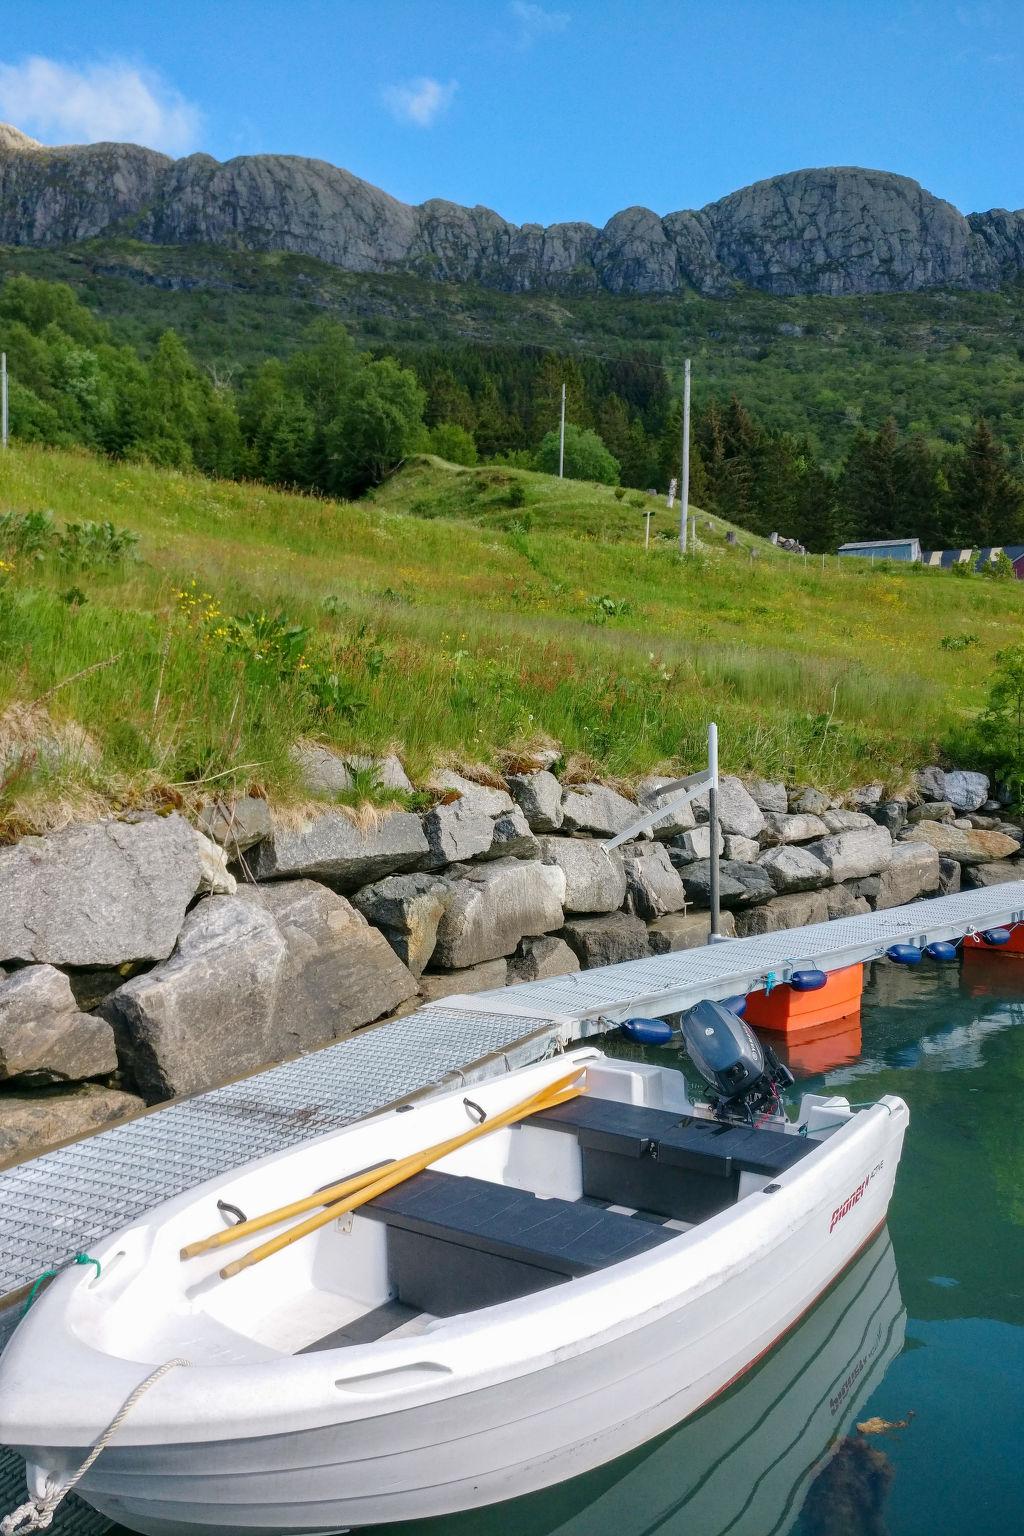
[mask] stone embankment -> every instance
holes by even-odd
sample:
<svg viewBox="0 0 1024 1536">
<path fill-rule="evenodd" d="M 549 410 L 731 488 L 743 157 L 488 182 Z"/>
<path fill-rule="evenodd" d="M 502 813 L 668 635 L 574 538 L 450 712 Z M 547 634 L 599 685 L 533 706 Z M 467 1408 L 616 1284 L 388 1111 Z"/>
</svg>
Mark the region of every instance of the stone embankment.
<svg viewBox="0 0 1024 1536">
<path fill-rule="evenodd" d="M 254 798 L 207 805 L 195 828 L 179 815 L 142 815 L 75 826 L 0 849 L 0 1162 L 24 1156 L 169 1097 L 203 1090 L 430 1000 L 701 945 L 708 939 L 710 833 L 706 802 L 672 810 L 651 834 L 609 853 L 601 844 L 663 801 L 665 779 L 643 779 L 632 800 L 602 783 L 564 783 L 539 758 L 529 769 L 486 784 L 447 771 L 435 779 L 436 803 L 425 813 L 397 810 L 358 814 L 328 803 L 297 817 Z M 904 798 L 888 799 L 877 783 L 838 798 L 761 780 L 723 779 L 720 796 L 722 931 L 742 937 L 902 904 L 923 896 L 1023 877 L 1022 823 L 1008 818 L 980 774 L 928 768 Z M 318 748 L 304 768 L 326 793 L 352 784 L 346 762 Z M 378 779 L 396 790 L 412 788 L 396 758 L 378 765 Z"/>
</svg>

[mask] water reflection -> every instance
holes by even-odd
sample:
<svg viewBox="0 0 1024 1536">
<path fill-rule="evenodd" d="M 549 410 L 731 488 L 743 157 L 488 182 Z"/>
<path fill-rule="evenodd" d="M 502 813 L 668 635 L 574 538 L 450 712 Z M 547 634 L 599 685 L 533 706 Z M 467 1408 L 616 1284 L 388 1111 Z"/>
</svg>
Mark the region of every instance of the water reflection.
<svg viewBox="0 0 1024 1536">
<path fill-rule="evenodd" d="M 436 1521 L 387 1528 L 392 1536 L 506 1536 L 641 1536 L 655 1532 L 671 1536 L 771 1536 L 791 1530 L 809 1490 L 854 1430 L 855 1418 L 903 1345 L 905 1316 L 889 1234 L 884 1230 L 801 1324 L 749 1376 L 692 1419 L 638 1451 L 595 1472 L 506 1505 Z M 849 1485 L 848 1452 L 844 1452 L 843 1483 Z"/>
</svg>

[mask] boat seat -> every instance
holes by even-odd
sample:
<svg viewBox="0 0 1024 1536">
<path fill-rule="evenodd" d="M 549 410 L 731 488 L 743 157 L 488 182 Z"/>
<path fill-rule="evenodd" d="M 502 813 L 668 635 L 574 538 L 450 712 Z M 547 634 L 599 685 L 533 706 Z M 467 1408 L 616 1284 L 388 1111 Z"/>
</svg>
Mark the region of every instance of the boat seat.
<svg viewBox="0 0 1024 1536">
<path fill-rule="evenodd" d="M 807 1139 L 778 1131 L 687 1116 L 646 1107 L 583 1095 L 564 1104 L 534 1114 L 524 1123 L 577 1133 L 581 1146 L 632 1157 L 649 1156 L 668 1164 L 729 1177 L 734 1170 L 771 1174 L 782 1172 L 812 1149 Z"/>
<path fill-rule="evenodd" d="M 673 1130 L 660 1135 L 653 1153 L 660 1161 L 678 1166 L 689 1166 L 695 1154 L 701 1161 L 700 1166 L 706 1166 L 705 1158 L 710 1155 L 729 1163 L 732 1169 L 773 1176 L 783 1172 L 812 1150 L 814 1144 L 804 1137 L 764 1128 L 695 1120 L 682 1122 Z"/>
<path fill-rule="evenodd" d="M 724 1123 L 586 1095 L 530 1117 L 523 1123 L 576 1134 L 581 1148 L 583 1193 L 587 1196 L 696 1223 L 732 1205 L 738 1197 L 740 1172 L 775 1176 L 812 1149 L 806 1139 L 771 1130 Z"/>
<path fill-rule="evenodd" d="M 585 1203 L 552 1199 L 487 1181 L 427 1169 L 367 1203 L 361 1213 L 388 1225 L 388 1274 L 400 1302 L 441 1317 L 521 1296 L 631 1258 L 679 1235 L 673 1230 Z"/>
</svg>

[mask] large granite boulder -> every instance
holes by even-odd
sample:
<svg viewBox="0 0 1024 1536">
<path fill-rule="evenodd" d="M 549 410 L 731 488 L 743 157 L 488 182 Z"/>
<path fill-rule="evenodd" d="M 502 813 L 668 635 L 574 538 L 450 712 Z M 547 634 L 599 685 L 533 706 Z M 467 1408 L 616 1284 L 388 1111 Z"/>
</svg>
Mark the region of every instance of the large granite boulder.
<svg viewBox="0 0 1024 1536">
<path fill-rule="evenodd" d="M 514 801 L 508 790 L 498 786 L 481 783 L 452 770 L 440 770 L 432 776 L 431 785 L 446 795 L 455 795 L 465 804 L 486 813 L 493 819 L 513 810 Z"/>
<path fill-rule="evenodd" d="M 247 887 L 243 894 L 250 903 L 262 907 L 274 920 L 286 946 L 272 1015 L 273 1055 L 277 1057 L 336 1039 L 393 1011 L 417 993 L 417 981 L 386 940 L 347 899 L 314 881 L 277 882 L 264 888 Z"/>
<path fill-rule="evenodd" d="M 868 812 L 873 810 L 882 803 L 884 794 L 884 784 L 878 780 L 867 785 L 855 788 L 848 793 L 847 798 L 850 807 L 858 811 Z"/>
<path fill-rule="evenodd" d="M 947 801 L 924 801 L 917 805 L 910 807 L 908 811 L 908 819 L 911 824 L 926 820 L 932 820 L 950 823 L 955 819 L 956 813 L 952 805 Z"/>
<path fill-rule="evenodd" d="M 870 827 L 875 823 L 873 817 L 865 812 L 840 808 L 835 810 L 831 808 L 822 812 L 819 818 L 813 820 L 822 822 L 826 833 L 833 833 Z M 824 835 L 815 832 L 814 836 Z"/>
<path fill-rule="evenodd" d="M 393 873 L 400 873 L 423 867 L 430 857 L 430 848 L 418 815 L 407 812 L 386 812 L 363 823 L 340 807 L 309 815 L 296 822 L 275 816 L 273 834 L 252 849 L 247 861 L 254 880 L 306 877 L 324 880 L 340 891 L 351 891 Z"/>
<path fill-rule="evenodd" d="M 445 798 L 424 817 L 423 826 L 431 850 L 428 862 L 431 868 L 483 858 L 537 857 L 537 843 L 524 812 L 507 791 L 471 781 L 449 770 L 436 776 L 435 783 L 445 792 Z"/>
<path fill-rule="evenodd" d="M 879 875 L 879 889 L 874 903 L 876 910 L 897 906 L 937 892 L 940 884 L 939 856 L 937 850 L 927 844 L 914 842 L 901 842 L 893 846 L 890 866 Z"/>
<path fill-rule="evenodd" d="M 808 845 L 810 852 L 824 863 L 828 870 L 831 882 L 837 884 L 852 879 L 858 879 L 881 872 L 890 865 L 892 854 L 892 840 L 886 828 L 877 826 L 834 834 Z"/>
<path fill-rule="evenodd" d="M 315 794 L 333 795 L 351 790 L 355 786 L 357 773 L 371 775 L 377 789 L 409 793 L 414 789 L 399 759 L 393 753 L 377 759 L 360 753 L 340 752 L 315 742 L 303 740 L 292 746 L 291 755 L 305 788 Z"/>
<path fill-rule="evenodd" d="M 416 993 L 416 981 L 385 940 L 343 897 L 310 881 L 298 881 L 267 888 L 244 887 L 235 897 L 211 897 L 189 912 L 173 957 L 145 974 L 133 978 L 105 1001 L 102 1011 L 115 1028 L 123 1067 L 137 1089 L 151 1101 L 207 1088 L 341 1035 L 386 1013 Z"/>
<path fill-rule="evenodd" d="M 914 783 L 917 794 L 925 801 L 938 802 L 944 800 L 944 786 L 945 774 L 941 767 L 932 765 L 920 770 L 914 775 Z"/>
<path fill-rule="evenodd" d="M 727 775 L 720 778 L 717 803 L 720 830 L 724 833 L 733 833 L 757 840 L 765 826 L 765 816 L 741 781 L 736 777 Z M 693 804 L 698 821 L 707 821 L 709 816 L 709 793 L 706 791 L 694 798 Z"/>
<path fill-rule="evenodd" d="M 565 926 L 561 935 L 577 956 L 582 968 L 589 969 L 648 957 L 650 953 L 646 925 L 638 918 L 622 911 L 604 915 L 572 918 Z"/>
<path fill-rule="evenodd" d="M 776 932 L 827 921 L 829 914 L 824 891 L 814 891 L 780 896 L 759 906 L 737 912 L 735 920 L 737 937 L 746 937 Z"/>
<path fill-rule="evenodd" d="M 690 801 L 685 800 L 674 804 L 650 830 L 650 835 L 655 839 L 666 840 L 694 827 L 696 823 L 693 807 Z M 648 776 L 640 781 L 636 787 L 637 800 L 641 813 L 654 811 L 672 800 L 672 792 L 665 788 L 674 781 L 662 776 Z"/>
<path fill-rule="evenodd" d="M 278 990 L 286 959 L 286 942 L 271 914 L 258 902 L 241 895 L 209 898 L 187 915 L 174 956 L 147 973 L 133 978 L 105 1001 L 102 1012 L 114 1027 L 126 1078 L 150 1102 L 199 1091 L 244 1074 L 289 1053 L 287 1046 L 278 1050 L 273 1026 Z"/>
<path fill-rule="evenodd" d="M 522 937 L 547 933 L 562 926 L 566 877 L 560 868 L 534 861 L 507 859 L 476 865 L 455 866 L 449 873 L 452 889 L 438 928 L 433 965 L 447 969 L 461 969 L 514 953 Z"/>
<path fill-rule="evenodd" d="M 823 892 L 827 909 L 827 915 L 829 920 L 867 914 L 872 910 L 871 903 L 851 886 L 839 885 L 827 887 Z"/>
<path fill-rule="evenodd" d="M 679 869 L 698 861 L 709 859 L 711 850 L 711 831 L 709 825 L 702 825 L 673 837 L 669 846 L 669 856 L 674 866 Z M 720 831 L 718 839 L 718 853 L 720 858 L 724 853 L 725 849 L 724 838 Z"/>
<path fill-rule="evenodd" d="M 984 865 L 976 866 L 965 866 L 962 872 L 963 885 L 968 888 L 985 888 L 1024 879 L 1024 864 L 1020 861 L 999 860 Z"/>
<path fill-rule="evenodd" d="M 490 853 L 495 836 L 495 819 L 486 806 L 468 797 L 437 805 L 424 817 L 423 826 L 430 849 L 429 866 L 438 870 L 449 863 L 465 862 Z"/>
<path fill-rule="evenodd" d="M 989 779 L 982 773 L 953 770 L 944 774 L 943 785 L 944 790 L 943 799 L 947 801 L 959 812 L 978 811 L 989 797 Z"/>
<path fill-rule="evenodd" d="M 115 966 L 130 960 L 160 960 L 171 954 L 188 906 L 205 878 L 197 835 L 183 818 L 175 814 L 164 818 L 149 816 L 132 821 L 109 820 L 24 839 L 12 847 L 0 849 L 0 962 L 12 960 L 74 966 Z"/>
<path fill-rule="evenodd" d="M 883 826 L 894 839 L 907 823 L 908 817 L 908 804 L 906 800 L 895 799 L 881 802 L 872 811 L 872 817 L 876 824 Z"/>
<path fill-rule="evenodd" d="M 758 861 L 761 845 L 759 841 L 736 834 L 725 834 L 722 840 L 724 857 L 731 862 L 748 863 L 754 863 Z"/>
<path fill-rule="evenodd" d="M 627 910 L 644 919 L 650 920 L 685 909 L 686 897 L 682 881 L 665 848 L 661 843 L 628 845 L 623 861 L 625 872 Z"/>
<path fill-rule="evenodd" d="M 788 809 L 788 795 L 785 783 L 756 778 L 746 781 L 745 787 L 756 805 L 764 812 L 786 813 Z"/>
<path fill-rule="evenodd" d="M 613 837 L 626 830 L 641 818 L 642 812 L 638 806 L 610 787 L 595 783 L 585 783 L 564 790 L 562 803 L 564 831 L 588 834 L 603 838 Z"/>
<path fill-rule="evenodd" d="M 1014 840 L 998 832 L 957 827 L 934 821 L 921 821 L 910 827 L 902 836 L 905 843 L 919 842 L 928 844 L 944 857 L 954 859 L 963 866 L 978 865 L 1011 857 L 1018 852 L 1019 846 Z"/>
<path fill-rule="evenodd" d="M 758 865 L 735 864 L 722 859 L 719 866 L 719 888 L 720 904 L 723 909 L 736 909 L 768 901 L 776 894 L 775 887 L 767 872 Z M 679 870 L 687 900 L 694 905 L 703 908 L 710 906 L 710 860 L 701 860 L 685 866 Z"/>
<path fill-rule="evenodd" d="M 433 873 L 417 872 L 412 874 L 388 876 L 383 880 L 362 888 L 351 897 L 352 904 L 374 927 L 379 928 L 397 955 L 415 976 L 420 976 L 429 962 L 435 946 L 438 926 L 450 891 L 448 883 Z"/>
<path fill-rule="evenodd" d="M 765 824 L 760 837 L 761 846 L 772 847 L 807 842 L 827 836 L 830 829 L 828 823 L 821 817 L 807 813 L 787 813 L 767 812 L 765 816 Z M 864 817 L 863 822 L 870 826 L 870 818 Z M 826 815 L 837 815 L 826 811 Z"/>
<path fill-rule="evenodd" d="M 35 965 L 16 970 L 12 975 L 0 979 L 0 1080 L 29 1076 L 36 1081 L 72 1081 L 101 1076 L 117 1070 L 117 1057 L 113 1032 L 104 1020 L 79 1011 L 67 977 L 60 971 L 48 965 Z"/>
<path fill-rule="evenodd" d="M 209 803 L 202 808 L 198 818 L 199 831 L 224 848 L 229 860 L 237 863 L 246 851 L 272 833 L 273 824 L 269 806 L 265 800 L 251 796 L 244 796 L 229 802 L 218 800 Z"/>
<path fill-rule="evenodd" d="M 832 807 L 831 799 L 821 791 L 812 787 L 804 789 L 793 797 L 790 808 L 794 812 L 800 814 L 821 815 Z"/>
<path fill-rule="evenodd" d="M 562 788 L 557 778 L 548 769 L 530 773 L 509 775 L 507 779 L 510 793 L 523 813 L 531 830 L 536 833 L 556 832 L 561 826 L 563 821 L 562 800 Z"/>
<path fill-rule="evenodd" d="M 508 962 L 508 980 L 510 984 L 525 983 L 574 973 L 580 970 L 579 959 L 562 938 L 555 935 L 528 937 L 522 940 L 515 954 Z"/>
<path fill-rule="evenodd" d="M 939 862 L 940 880 L 938 894 L 943 895 L 949 895 L 958 893 L 962 886 L 962 874 L 961 865 L 957 860 L 940 855 Z"/>
<path fill-rule="evenodd" d="M 667 914 L 648 925 L 648 941 L 651 952 L 656 955 L 687 950 L 708 944 L 710 940 L 710 917 L 708 911 L 684 914 L 680 912 Z M 721 936 L 734 937 L 736 933 L 735 919 L 732 912 L 726 911 L 721 914 L 719 929 Z"/>
<path fill-rule="evenodd" d="M 0 1096 L 0 1164 L 34 1157 L 62 1142 L 83 1137 L 145 1109 L 143 1100 L 129 1093 L 89 1083 L 74 1088 L 6 1093 Z"/>
<path fill-rule="evenodd" d="M 503 958 L 496 958 L 459 970 L 447 972 L 426 974 L 420 977 L 420 992 L 424 1006 L 439 1001 L 445 998 L 499 989 L 508 983 L 508 962 Z"/>
<path fill-rule="evenodd" d="M 829 883 L 830 875 L 827 866 L 808 849 L 798 845 L 785 845 L 769 849 L 759 857 L 758 864 L 768 875 L 777 893 L 782 894 L 817 889 Z"/>
<path fill-rule="evenodd" d="M 543 835 L 540 839 L 541 858 L 543 863 L 561 870 L 565 878 L 565 891 L 562 904 L 567 913 L 581 914 L 611 912 L 621 907 L 626 896 L 627 882 L 621 854 L 618 850 L 606 851 L 602 844 L 594 840 Z"/>
<path fill-rule="evenodd" d="M 486 857 L 495 858 L 513 857 L 527 859 L 538 858 L 539 846 L 537 838 L 532 831 L 522 809 L 517 805 L 509 812 L 495 819 L 491 846 Z"/>
</svg>

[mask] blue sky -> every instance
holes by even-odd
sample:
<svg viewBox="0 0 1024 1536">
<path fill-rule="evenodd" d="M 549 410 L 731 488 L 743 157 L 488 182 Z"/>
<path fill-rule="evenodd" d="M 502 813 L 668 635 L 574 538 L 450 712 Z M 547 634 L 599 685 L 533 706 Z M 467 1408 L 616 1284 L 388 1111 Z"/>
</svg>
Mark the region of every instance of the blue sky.
<svg viewBox="0 0 1024 1536">
<path fill-rule="evenodd" d="M 582 219 L 601 224 L 617 209 L 639 202 L 662 213 L 705 203 L 758 178 L 810 165 L 859 164 L 903 172 L 966 211 L 1024 206 L 1024 0 L 602 0 L 88 0 L 7 0 L 0 32 L 0 116 L 49 143 L 128 137 L 179 154 L 202 148 L 220 158 L 272 150 L 317 156 L 342 165 L 409 202 L 436 196 L 489 205 L 516 221 Z"/>
</svg>

